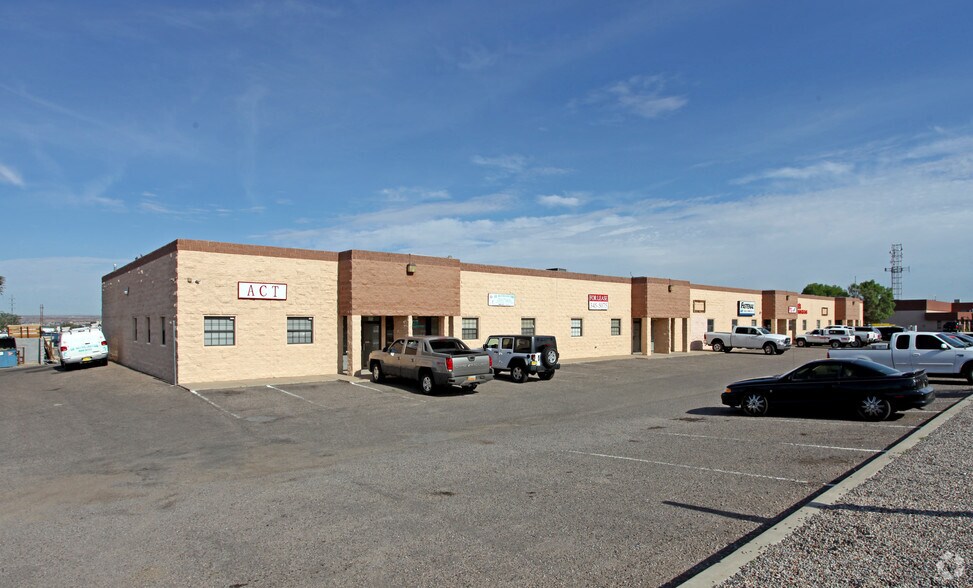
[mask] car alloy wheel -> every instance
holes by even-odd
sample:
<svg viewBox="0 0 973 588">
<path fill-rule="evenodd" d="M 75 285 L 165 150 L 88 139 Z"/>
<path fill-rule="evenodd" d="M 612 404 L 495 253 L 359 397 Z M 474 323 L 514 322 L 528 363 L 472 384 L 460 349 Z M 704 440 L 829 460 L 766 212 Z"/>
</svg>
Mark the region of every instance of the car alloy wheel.
<svg viewBox="0 0 973 588">
<path fill-rule="evenodd" d="M 891 413 L 891 406 L 889 402 L 883 398 L 874 395 L 870 395 L 860 399 L 858 407 L 858 413 L 861 418 L 871 421 L 881 421 L 886 419 Z"/>
<path fill-rule="evenodd" d="M 523 383 L 527 378 L 526 373 L 521 365 L 513 365 L 510 372 L 512 381 L 516 383 Z"/>
<path fill-rule="evenodd" d="M 741 407 L 745 414 L 752 416 L 761 416 L 767 413 L 768 409 L 768 400 L 762 393 L 748 393 L 745 394 L 741 403 Z"/>
</svg>

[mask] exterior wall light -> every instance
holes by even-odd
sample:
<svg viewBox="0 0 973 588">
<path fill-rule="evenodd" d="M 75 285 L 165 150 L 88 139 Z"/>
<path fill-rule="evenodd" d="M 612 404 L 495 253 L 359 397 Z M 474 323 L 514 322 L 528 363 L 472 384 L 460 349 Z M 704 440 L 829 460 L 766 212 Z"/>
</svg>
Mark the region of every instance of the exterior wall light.
<svg viewBox="0 0 973 588">
<path fill-rule="evenodd" d="M 126 297 L 129 293 L 129 289 L 127 286 L 124 290 L 124 295 L 126 295 Z"/>
</svg>

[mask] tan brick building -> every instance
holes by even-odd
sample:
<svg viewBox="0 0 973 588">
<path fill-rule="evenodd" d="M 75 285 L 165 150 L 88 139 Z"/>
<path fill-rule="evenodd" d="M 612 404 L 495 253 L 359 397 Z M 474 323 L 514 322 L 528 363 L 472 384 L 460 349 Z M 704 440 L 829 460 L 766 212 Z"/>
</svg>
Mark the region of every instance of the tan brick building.
<svg viewBox="0 0 973 588">
<path fill-rule="evenodd" d="M 568 272 L 469 264 L 456 259 L 354 250 L 331 252 L 185 240 L 177 240 L 103 277 L 103 323 L 113 361 L 168 381 L 183 384 L 265 378 L 308 377 L 360 372 L 370 352 L 406 335 L 452 335 L 478 348 L 490 334 L 532 333 L 556 336 L 563 358 L 584 358 L 672 353 L 700 349 L 705 330 L 728 330 L 735 324 L 754 324 L 792 335 L 817 326 L 817 321 L 861 324 L 861 301 L 798 295 L 789 291 L 736 289 L 692 284 L 686 281 L 646 277 L 625 278 Z"/>
</svg>

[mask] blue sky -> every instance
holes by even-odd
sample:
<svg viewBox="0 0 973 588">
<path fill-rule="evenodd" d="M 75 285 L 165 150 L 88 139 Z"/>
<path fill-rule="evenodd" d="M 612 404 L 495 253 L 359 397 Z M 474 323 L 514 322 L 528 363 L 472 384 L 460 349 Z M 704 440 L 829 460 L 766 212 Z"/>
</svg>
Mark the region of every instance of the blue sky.
<svg viewBox="0 0 973 588">
<path fill-rule="evenodd" d="M 966 2 L 755 2 L 747 1 L 527 2 L 31 2 L 0 3 L 0 200 L 7 237 L 0 251 L 0 274 L 8 279 L 0 308 L 21 314 L 100 313 L 100 278 L 113 268 L 179 238 L 333 250 L 362 249 L 458 257 L 463 261 L 619 275 L 670 277 L 733 287 L 799 289 L 811 281 L 840 284 L 872 278 L 887 285 L 891 243 L 904 246 L 904 298 L 973 299 L 973 275 L 959 262 L 973 222 L 973 4 Z"/>
</svg>

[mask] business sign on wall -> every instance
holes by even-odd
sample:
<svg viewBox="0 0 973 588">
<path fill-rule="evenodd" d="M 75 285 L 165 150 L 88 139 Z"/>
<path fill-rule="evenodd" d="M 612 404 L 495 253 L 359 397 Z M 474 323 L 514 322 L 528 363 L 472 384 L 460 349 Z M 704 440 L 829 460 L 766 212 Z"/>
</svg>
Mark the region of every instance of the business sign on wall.
<svg viewBox="0 0 973 588">
<path fill-rule="evenodd" d="M 607 294 L 588 294 L 588 310 L 602 310 L 607 311 L 609 308 L 609 298 Z"/>
<path fill-rule="evenodd" d="M 287 300 L 287 284 L 243 282 L 238 282 L 238 298 L 243 299 L 266 300 Z"/>
<path fill-rule="evenodd" d="M 738 301 L 738 316 L 755 316 L 756 312 L 756 305 L 754 301 Z"/>
<path fill-rule="evenodd" d="M 798 308 L 797 306 L 788 306 L 788 311 L 787 309 L 788 314 L 797 314 Z"/>
<path fill-rule="evenodd" d="M 488 306 L 511 307 L 515 306 L 516 297 L 515 294 L 492 293 L 488 293 Z"/>
</svg>

